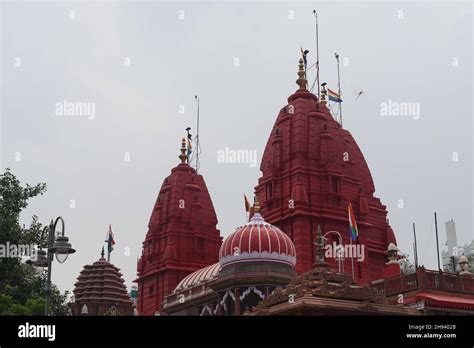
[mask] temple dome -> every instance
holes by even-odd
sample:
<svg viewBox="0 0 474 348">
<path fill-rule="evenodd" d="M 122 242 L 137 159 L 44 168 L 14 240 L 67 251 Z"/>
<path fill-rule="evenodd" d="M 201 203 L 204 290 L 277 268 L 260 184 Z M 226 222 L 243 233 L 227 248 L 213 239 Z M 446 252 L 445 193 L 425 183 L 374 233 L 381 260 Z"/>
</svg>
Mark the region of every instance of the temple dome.
<svg viewBox="0 0 474 348">
<path fill-rule="evenodd" d="M 265 221 L 257 209 L 249 223 L 236 229 L 232 234 L 228 236 L 220 248 L 219 257 L 219 262 L 222 267 L 230 264 L 253 261 L 265 262 L 276 262 L 288 264 L 293 267 L 296 263 L 296 251 L 293 243 L 287 235 L 277 227 L 270 224 Z"/>
<path fill-rule="evenodd" d="M 118 315 L 133 315 L 133 309 L 132 301 L 128 293 L 120 270 L 102 257 L 91 265 L 85 265 L 78 278 L 73 291 L 74 295 L 73 314 L 80 315 L 85 304 L 87 308 L 88 315 L 107 315 L 108 313 Z"/>
<path fill-rule="evenodd" d="M 217 278 L 219 274 L 221 267 L 218 262 L 211 265 L 198 270 L 190 274 L 181 280 L 179 284 L 178 284 L 173 292 L 179 292 L 207 282 Z"/>
</svg>

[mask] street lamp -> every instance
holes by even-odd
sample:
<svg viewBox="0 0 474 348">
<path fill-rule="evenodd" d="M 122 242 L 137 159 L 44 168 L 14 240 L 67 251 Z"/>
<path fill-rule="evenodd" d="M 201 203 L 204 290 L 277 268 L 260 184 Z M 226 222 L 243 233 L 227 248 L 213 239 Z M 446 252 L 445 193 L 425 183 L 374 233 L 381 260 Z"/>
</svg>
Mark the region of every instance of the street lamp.
<svg viewBox="0 0 474 348">
<path fill-rule="evenodd" d="M 51 220 L 51 221 L 49 226 L 45 226 L 42 232 L 40 241 L 43 242 L 45 231 L 47 233 L 48 238 L 46 247 L 47 251 L 43 250 L 43 246 L 40 244 L 40 248 L 37 252 L 35 259 L 28 260 L 27 263 L 35 267 L 40 267 L 44 268 L 47 267 L 47 280 L 45 288 L 45 316 L 48 316 L 48 310 L 51 291 L 51 274 L 53 258 L 53 255 L 56 255 L 56 258 L 59 263 L 64 263 L 69 255 L 75 252 L 70 243 L 68 237 L 65 236 L 65 226 L 64 221 L 61 217 L 57 217 L 55 221 Z M 55 233 L 58 221 L 61 221 L 62 229 L 61 234 L 56 237 Z"/>
</svg>

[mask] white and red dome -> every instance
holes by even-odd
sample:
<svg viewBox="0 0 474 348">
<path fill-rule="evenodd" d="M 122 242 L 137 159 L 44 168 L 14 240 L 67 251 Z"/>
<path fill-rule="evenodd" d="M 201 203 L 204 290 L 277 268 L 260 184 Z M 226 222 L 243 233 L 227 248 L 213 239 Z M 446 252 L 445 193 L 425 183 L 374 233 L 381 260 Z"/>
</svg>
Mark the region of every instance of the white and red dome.
<svg viewBox="0 0 474 348">
<path fill-rule="evenodd" d="M 219 262 L 222 267 L 231 263 L 255 261 L 259 261 L 278 262 L 287 264 L 293 267 L 296 263 L 296 252 L 294 244 L 288 236 L 277 227 L 266 222 L 257 210 L 253 216 L 249 223 L 239 228 L 226 238 L 220 249 L 219 256 Z"/>
</svg>

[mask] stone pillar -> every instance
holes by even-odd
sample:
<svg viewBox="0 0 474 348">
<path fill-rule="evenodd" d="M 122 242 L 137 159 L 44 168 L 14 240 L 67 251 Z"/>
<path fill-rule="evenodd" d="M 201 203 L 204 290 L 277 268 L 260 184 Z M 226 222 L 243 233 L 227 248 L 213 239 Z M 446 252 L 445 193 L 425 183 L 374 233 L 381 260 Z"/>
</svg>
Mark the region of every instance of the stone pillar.
<svg viewBox="0 0 474 348">
<path fill-rule="evenodd" d="M 235 300 L 234 315 L 240 315 L 240 292 L 239 288 L 235 288 L 234 292 Z"/>
</svg>

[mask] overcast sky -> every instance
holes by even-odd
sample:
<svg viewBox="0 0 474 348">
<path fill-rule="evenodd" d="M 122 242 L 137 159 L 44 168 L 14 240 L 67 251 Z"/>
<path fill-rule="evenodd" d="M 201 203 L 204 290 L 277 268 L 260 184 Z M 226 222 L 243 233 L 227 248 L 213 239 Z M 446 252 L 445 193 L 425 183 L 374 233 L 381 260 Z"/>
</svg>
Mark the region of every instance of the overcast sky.
<svg viewBox="0 0 474 348">
<path fill-rule="evenodd" d="M 136 274 L 136 263 L 152 209 L 163 180 L 178 162 L 180 140 L 187 126 L 195 127 L 195 93 L 201 98 L 201 168 L 215 206 L 223 238 L 244 222 L 243 192 L 250 197 L 260 175 L 259 166 L 261 155 L 278 112 L 297 87 L 295 83 L 300 46 L 309 49 L 309 64 L 315 62 L 314 8 L 319 14 L 321 78 L 335 90 L 337 78 L 334 52 L 340 53 L 345 128 L 350 131 L 363 151 L 375 182 L 376 194 L 388 208 L 390 221 L 402 250 L 412 255 L 412 221 L 417 222 L 419 262 L 433 269 L 437 268 L 433 212 L 438 212 L 441 245 L 445 240 L 444 221 L 454 218 L 460 245 L 473 240 L 472 133 L 472 3 L 447 1 L 434 3 L 316 2 L 169 3 L 161 2 L 74 2 L 2 3 L 1 76 L 1 170 L 9 166 L 22 182 L 48 184 L 47 194 L 33 200 L 22 215 L 22 223 L 29 224 L 34 213 L 45 223 L 59 215 L 66 220 L 66 232 L 77 251 L 66 263 L 53 265 L 53 282 L 71 291 L 82 266 L 98 260 L 108 226 L 112 224 L 117 244 L 111 261 L 122 269 L 128 288 Z M 258 165 L 218 163 L 217 152 L 226 148 L 257 151 Z M 65 101 L 94 103 L 95 116 L 57 116 L 57 104 Z M 420 107 L 420 116 L 381 116 L 381 104 L 391 102 L 413 102 Z M 355 93 L 364 91 L 358 100 Z"/>
</svg>

